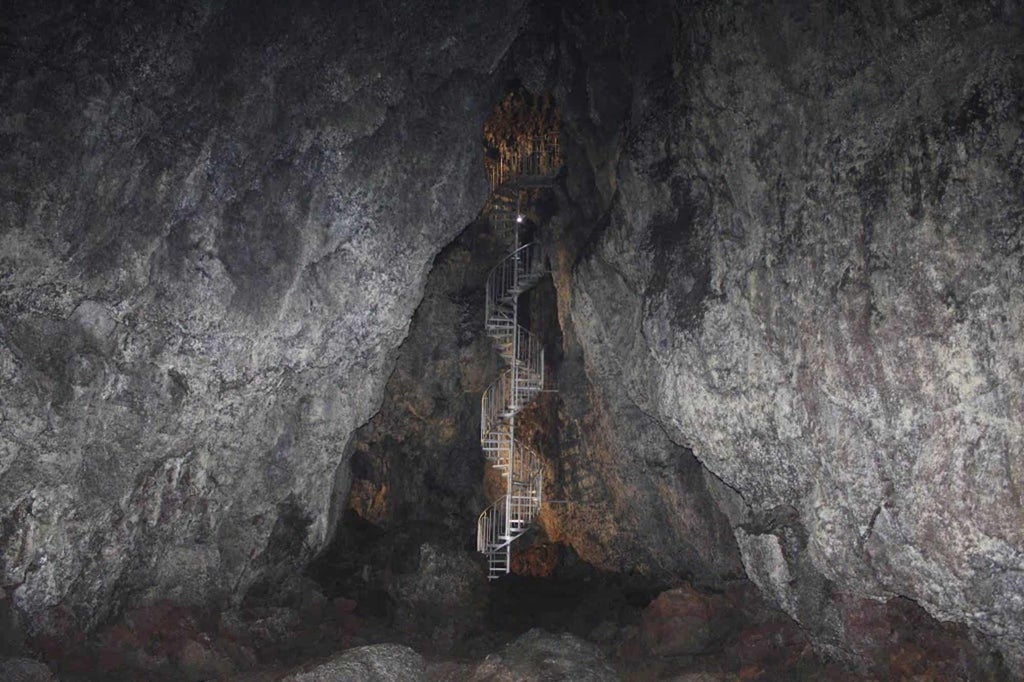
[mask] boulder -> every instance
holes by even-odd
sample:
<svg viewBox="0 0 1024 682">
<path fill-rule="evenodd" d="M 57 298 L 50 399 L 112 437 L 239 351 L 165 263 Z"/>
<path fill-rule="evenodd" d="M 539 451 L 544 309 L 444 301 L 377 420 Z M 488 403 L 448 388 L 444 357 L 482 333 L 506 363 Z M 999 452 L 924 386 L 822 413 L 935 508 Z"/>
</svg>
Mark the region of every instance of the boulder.
<svg viewBox="0 0 1024 682">
<path fill-rule="evenodd" d="M 561 680 L 576 682 L 613 682 L 619 678 L 598 647 L 568 633 L 552 634 L 540 629 L 533 629 L 506 645 L 500 653 L 491 654 L 478 665 L 471 678 L 472 682 L 551 682 Z"/>
<path fill-rule="evenodd" d="M 281 682 L 406 682 L 423 679 L 426 663 L 420 655 L 408 647 L 396 644 L 379 644 L 354 648 L 328 661 L 302 672 L 292 674 L 283 678 Z"/>
<path fill-rule="evenodd" d="M 658 656 L 691 655 L 705 653 L 721 643 L 736 620 L 723 596 L 701 593 L 689 585 L 664 592 L 648 605 L 642 616 L 641 637 L 648 650 Z"/>
<path fill-rule="evenodd" d="M 46 664 L 32 658 L 14 658 L 0 659 L 0 680 L 7 682 L 56 682 L 57 679 Z"/>
</svg>

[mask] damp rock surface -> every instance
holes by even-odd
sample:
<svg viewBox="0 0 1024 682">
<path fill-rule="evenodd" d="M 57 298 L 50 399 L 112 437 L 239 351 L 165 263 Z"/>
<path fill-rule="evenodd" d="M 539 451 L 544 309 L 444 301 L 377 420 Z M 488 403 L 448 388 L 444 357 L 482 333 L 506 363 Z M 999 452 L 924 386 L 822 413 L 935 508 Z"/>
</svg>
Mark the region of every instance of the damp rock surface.
<svg viewBox="0 0 1024 682">
<path fill-rule="evenodd" d="M 354 648 L 327 662 L 316 666 L 310 670 L 281 678 L 286 682 L 403 682 L 416 679 L 423 679 L 426 663 L 420 655 L 408 647 L 396 644 L 379 644 Z"/>
<path fill-rule="evenodd" d="M 464 639 L 469 632 L 480 628 L 483 619 L 487 598 L 481 562 L 468 552 L 460 550 L 448 550 L 424 542 L 420 547 L 416 571 L 394 577 L 389 594 L 395 602 L 395 625 L 410 635 L 427 640 L 433 650 L 448 651 Z"/>
<path fill-rule="evenodd" d="M 0 659 L 0 678 L 9 682 L 53 682 L 57 679 L 47 665 L 37 660 L 26 658 Z"/>
<path fill-rule="evenodd" d="M 491 654 L 477 666 L 469 680 L 473 682 L 541 682 L 547 680 L 577 680 L 581 682 L 612 682 L 619 679 L 598 647 L 568 633 L 554 634 L 535 628 L 512 641 L 499 653 Z"/>
<path fill-rule="evenodd" d="M 442 249 L 477 216 L 486 196 L 480 138 L 484 117 L 509 87 L 552 92 L 564 118 L 567 172 L 535 208 L 553 273 L 523 303 L 548 348 L 553 392 L 522 413 L 520 434 L 545 458 L 546 505 L 536 537 L 559 551 L 517 552 L 515 567 L 544 579 L 571 570 L 601 571 L 675 589 L 649 606 L 574 593 L 574 634 L 531 631 L 484 661 L 443 662 L 437 674 L 485 679 L 612 679 L 608 662 L 655 659 L 650 670 L 686 679 L 795 674 L 999 679 L 1024 670 L 1024 289 L 1023 16 L 1015 3 L 686 3 L 646 0 L 610 9 L 608 2 L 353 2 L 94 3 L 88 8 L 47 0 L 0 6 L 0 556 L 0 655 L 35 653 L 109 673 L 175 679 L 278 672 L 351 646 L 410 634 L 446 651 L 479 626 L 486 600 L 479 557 L 471 557 L 475 517 L 486 501 L 476 402 L 499 368 L 482 328 L 483 281 L 503 250 L 482 230 Z M 402 676 L 426 666 L 411 649 L 388 645 L 352 650 L 296 675 Z M 319 590 L 301 576 L 339 527 L 345 509 L 374 528 L 324 563 L 362 581 L 357 595 Z M 797 623 L 724 604 L 715 591 L 743 575 Z M 503 621 L 524 628 L 482 634 L 473 651 L 492 652 L 539 617 L 525 610 Z M 49 673 L 26 659 L 3 659 L 7 676 Z M 820 662 L 807 643 L 856 672 Z M 605 602 L 622 616 L 590 618 Z"/>
<path fill-rule="evenodd" d="M 877 600 L 906 596 L 938 619 L 967 625 L 1020 670 L 1024 657 L 1024 432 L 1021 428 L 1024 301 L 1021 297 L 1024 171 L 1020 11 L 1018 7 L 939 6 L 917 14 L 904 6 L 866 9 L 729 3 L 679 10 L 660 51 L 650 41 L 613 43 L 608 35 L 648 35 L 640 12 L 615 34 L 615 20 L 565 12 L 573 37 L 562 66 L 560 100 L 576 103 L 566 115 L 586 168 L 566 185 L 590 235 L 563 259 L 561 301 L 583 349 L 588 376 L 601 387 L 622 387 L 632 403 L 701 461 L 709 489 L 730 520 L 746 574 L 807 630 L 821 649 L 846 660 L 862 660 L 848 595 Z M 628 65 L 617 91 L 628 105 L 615 109 L 594 90 L 603 58 Z"/>
<path fill-rule="evenodd" d="M 645 646 L 656 655 L 667 656 L 699 653 L 706 650 L 730 628 L 724 623 L 725 599 L 716 595 L 703 595 L 688 587 L 680 587 L 659 595 L 645 610 L 641 633 Z"/>
<path fill-rule="evenodd" d="M 270 2 L 196 2 L 162 6 L 115 1 L 81 11 L 59 2 L 5 5 L 0 125 L 0 416 L 0 582 L 29 633 L 64 633 L 95 625 L 125 602 L 168 598 L 191 604 L 223 602 L 301 568 L 327 539 L 349 488 L 346 446 L 353 431 L 374 412 L 436 252 L 477 215 L 486 193 L 478 136 L 493 95 L 492 71 L 516 33 L 520 3 L 311 3 L 297 9 Z"/>
</svg>

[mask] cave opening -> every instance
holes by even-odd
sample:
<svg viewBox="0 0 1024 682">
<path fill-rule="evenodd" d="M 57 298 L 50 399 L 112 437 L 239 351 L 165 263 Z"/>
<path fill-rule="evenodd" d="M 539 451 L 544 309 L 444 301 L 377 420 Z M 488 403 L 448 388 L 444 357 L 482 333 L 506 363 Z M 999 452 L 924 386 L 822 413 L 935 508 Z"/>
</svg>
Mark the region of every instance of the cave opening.
<svg viewBox="0 0 1024 682">
<path fill-rule="evenodd" d="M 562 172 L 560 114 L 551 94 L 534 95 L 513 80 L 484 124 L 482 144 L 491 195 L 481 215 L 439 255 L 387 389 L 384 407 L 358 432 L 351 458 L 352 484 L 348 505 L 332 544 L 309 569 L 330 599 L 353 599 L 356 615 L 373 620 L 394 639 L 396 630 L 433 655 L 479 656 L 537 627 L 580 635 L 603 605 L 615 604 L 601 623 L 606 631 L 637 620 L 639 612 L 666 584 L 655 579 L 600 570 L 579 558 L 565 538 L 548 538 L 544 516 L 558 517 L 557 507 L 573 503 L 561 482 L 558 451 L 560 369 L 564 356 L 557 292 L 550 271 L 553 236 L 542 227 L 554 218 L 563 193 L 556 181 Z M 483 544 L 483 519 L 466 500 L 500 500 L 511 493 L 517 460 L 512 447 L 530 448 L 537 461 L 529 476 L 543 476 L 543 487 L 556 496 L 542 505 L 540 484 L 521 526 L 497 544 L 506 553 L 497 572 Z M 480 419 L 494 400 L 478 387 L 529 364 L 528 352 L 516 353 L 516 342 L 539 347 L 537 381 L 523 389 L 509 381 L 500 400 L 513 401 L 517 391 L 527 395 L 514 409 L 502 404 L 497 426 Z M 457 380 L 450 380 L 454 366 L 443 342 L 453 339 L 462 359 Z M 501 442 L 513 414 L 518 434 L 503 453 Z M 410 385 L 429 380 L 430 394 L 410 393 Z M 522 253 L 533 244 L 538 247 L 531 263 Z M 521 330 L 513 339 L 501 325 Z M 460 468 L 469 475 L 440 476 Z M 469 404 L 474 393 L 485 395 L 476 405 Z M 462 594 L 457 602 L 441 595 Z M 479 585 L 481 576 L 488 576 L 486 589 Z M 410 481 L 412 468 L 424 469 Z M 509 308 L 493 312 L 502 300 Z M 422 583 L 418 590 L 401 585 Z"/>
<path fill-rule="evenodd" d="M 1015 680 L 1024 672 L 1024 444 L 1022 422 L 1024 195 L 1024 9 L 1019 2 L 752 2 L 556 0 L 307 2 L 188 0 L 178 3 L 36 1 L 0 3 L 0 589 L 0 680 L 473 680 Z"/>
</svg>

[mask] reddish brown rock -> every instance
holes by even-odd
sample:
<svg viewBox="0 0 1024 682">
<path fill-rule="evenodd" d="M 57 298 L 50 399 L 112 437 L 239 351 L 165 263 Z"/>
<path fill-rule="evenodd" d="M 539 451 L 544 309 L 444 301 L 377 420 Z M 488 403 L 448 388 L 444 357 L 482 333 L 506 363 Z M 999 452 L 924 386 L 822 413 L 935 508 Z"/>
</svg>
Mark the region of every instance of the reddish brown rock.
<svg viewBox="0 0 1024 682">
<path fill-rule="evenodd" d="M 641 640 L 651 653 L 663 656 L 704 653 L 721 643 L 724 634 L 732 620 L 730 610 L 724 598 L 719 595 L 705 594 L 687 585 L 662 593 L 644 610 L 641 627 Z"/>
<path fill-rule="evenodd" d="M 333 604 L 337 615 L 339 618 L 347 616 L 354 613 L 358 604 L 355 600 L 342 597 L 338 597 L 333 600 Z"/>
<path fill-rule="evenodd" d="M 884 679 L 922 679 L 926 680 L 991 679 L 986 657 L 969 638 L 966 628 L 953 623 L 943 623 L 934 619 L 919 606 L 909 600 L 898 598 L 883 602 L 840 596 L 837 601 L 843 606 L 845 637 L 859 660 L 867 662 L 865 672 Z"/>
<path fill-rule="evenodd" d="M 550 577 L 562 561 L 564 546 L 559 543 L 549 543 L 530 546 L 519 551 L 513 551 L 511 573 L 534 577 Z"/>
<path fill-rule="evenodd" d="M 182 646 L 176 658 L 177 663 L 185 677 L 190 680 L 200 681 L 211 679 L 222 679 L 235 671 L 235 667 L 230 659 L 221 652 L 199 641 L 193 640 L 188 640 Z"/>
<path fill-rule="evenodd" d="M 779 619 L 766 623 L 744 628 L 738 636 L 726 649 L 729 656 L 743 668 L 758 668 L 773 667 L 781 669 L 787 669 L 808 652 L 809 642 L 794 622 Z"/>
</svg>

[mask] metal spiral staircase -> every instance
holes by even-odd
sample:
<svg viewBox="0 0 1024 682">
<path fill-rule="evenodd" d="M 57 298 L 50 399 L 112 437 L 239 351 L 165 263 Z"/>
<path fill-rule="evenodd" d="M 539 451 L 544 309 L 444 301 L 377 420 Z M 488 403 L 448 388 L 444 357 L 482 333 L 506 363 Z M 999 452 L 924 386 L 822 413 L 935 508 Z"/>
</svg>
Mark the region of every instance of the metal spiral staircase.
<svg viewBox="0 0 1024 682">
<path fill-rule="evenodd" d="M 560 154 L 556 135 L 524 139 L 516 147 L 501 150 L 500 158 L 489 168 L 492 193 L 490 205 L 491 221 L 500 234 L 510 238 L 513 250 L 489 273 L 486 288 L 485 327 L 507 366 L 481 398 L 481 445 L 490 463 L 503 474 L 507 492 L 481 513 L 478 519 L 477 549 L 488 558 L 488 579 L 495 579 L 509 572 L 511 567 L 511 544 L 527 530 L 540 511 L 543 489 L 541 460 L 535 452 L 515 437 L 516 415 L 534 399 L 544 386 L 544 350 L 538 338 L 518 322 L 519 297 L 545 275 L 542 251 L 538 242 L 520 243 L 522 220 L 522 198 L 527 190 L 551 185 L 560 167 Z"/>
</svg>

